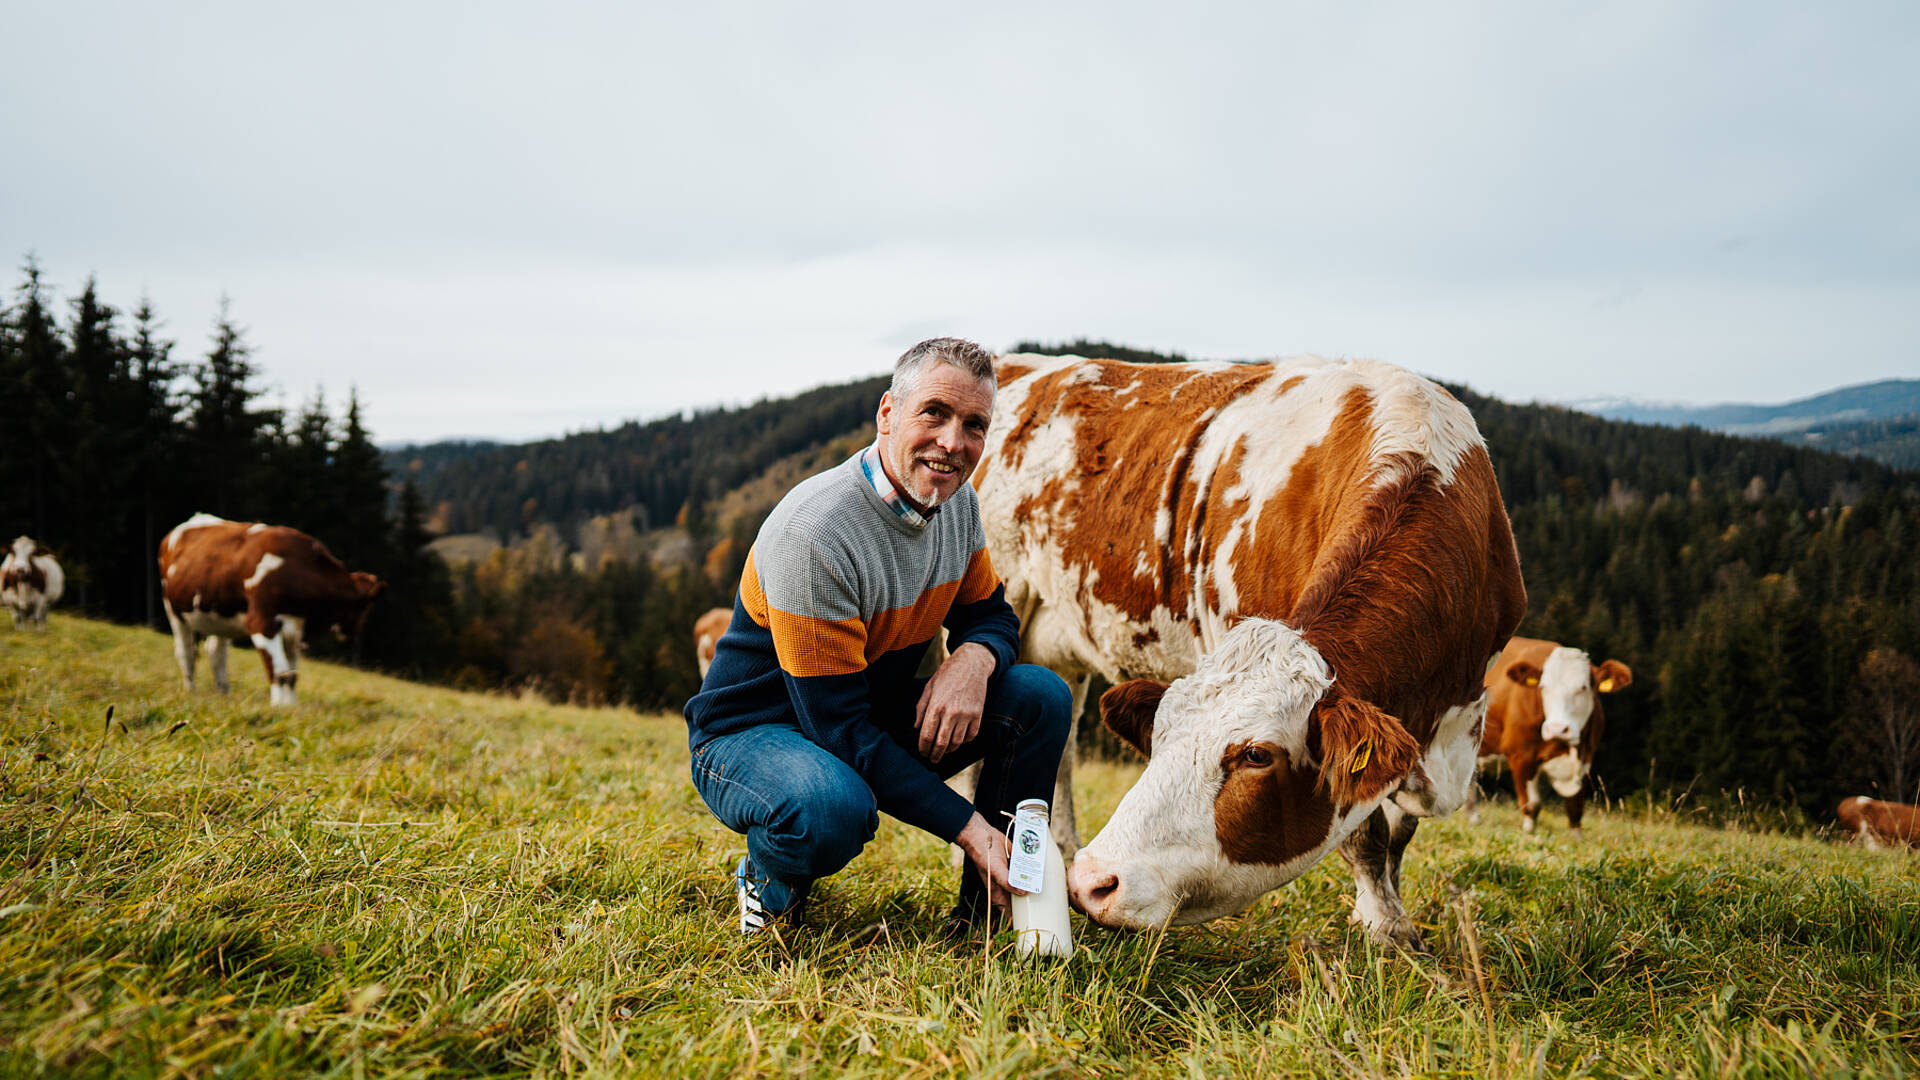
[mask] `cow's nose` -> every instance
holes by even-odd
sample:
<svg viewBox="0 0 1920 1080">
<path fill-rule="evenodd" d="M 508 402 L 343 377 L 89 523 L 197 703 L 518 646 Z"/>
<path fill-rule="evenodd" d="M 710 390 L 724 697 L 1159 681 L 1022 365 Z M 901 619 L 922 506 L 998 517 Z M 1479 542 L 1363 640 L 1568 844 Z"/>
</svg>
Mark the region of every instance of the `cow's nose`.
<svg viewBox="0 0 1920 1080">
<path fill-rule="evenodd" d="M 1112 906 L 1119 893 L 1120 880 L 1117 874 L 1101 866 L 1083 851 L 1068 870 L 1067 879 L 1069 894 L 1073 906 L 1098 922 L 1104 922 L 1103 915 Z"/>
<path fill-rule="evenodd" d="M 1542 728 L 1542 738 L 1550 740 L 1570 741 L 1571 729 L 1568 725 L 1550 724 Z"/>
</svg>

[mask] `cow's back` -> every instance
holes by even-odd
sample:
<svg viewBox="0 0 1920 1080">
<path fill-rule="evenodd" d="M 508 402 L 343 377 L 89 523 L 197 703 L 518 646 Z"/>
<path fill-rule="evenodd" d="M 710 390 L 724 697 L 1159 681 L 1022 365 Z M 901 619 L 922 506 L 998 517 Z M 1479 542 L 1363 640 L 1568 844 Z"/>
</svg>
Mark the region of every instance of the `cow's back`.
<svg viewBox="0 0 1920 1080">
<path fill-rule="evenodd" d="M 319 540 L 291 527 L 225 520 L 198 514 L 162 539 L 158 554 L 164 597 L 178 611 L 197 610 L 231 617 L 248 610 L 250 605 L 265 606 L 273 614 L 320 605 L 326 610 L 353 597 L 355 588 L 350 574 Z"/>
<path fill-rule="evenodd" d="M 1514 628 L 1525 606 L 1513 541 L 1485 448 L 1467 410 L 1437 385 L 1387 364 L 1307 358 L 1259 364 L 1130 364 L 1112 361 L 1010 356 L 1000 363 L 1001 389 L 987 455 L 976 473 L 991 555 L 1026 626 L 1027 660 L 1102 673 L 1109 679 L 1182 677 L 1241 616 L 1275 617 L 1304 631 L 1330 660 L 1343 684 L 1401 718 L 1423 742 L 1443 709 L 1478 697 L 1486 664 Z"/>
</svg>

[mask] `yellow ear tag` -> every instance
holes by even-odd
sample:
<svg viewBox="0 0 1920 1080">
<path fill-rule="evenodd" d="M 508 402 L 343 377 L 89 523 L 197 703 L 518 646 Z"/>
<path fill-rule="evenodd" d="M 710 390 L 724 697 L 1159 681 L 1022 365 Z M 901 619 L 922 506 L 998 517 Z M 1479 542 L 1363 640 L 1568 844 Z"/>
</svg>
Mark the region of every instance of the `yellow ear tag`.
<svg viewBox="0 0 1920 1080">
<path fill-rule="evenodd" d="M 1612 691 L 1614 687 L 1613 679 L 1609 678 L 1601 681 L 1598 686 L 1598 690 L 1603 693 L 1608 693 Z"/>
<path fill-rule="evenodd" d="M 1350 773 L 1357 773 L 1363 770 L 1370 761 L 1371 749 L 1371 740 L 1362 743 L 1355 756 L 1354 763 L 1350 769 Z"/>
<path fill-rule="evenodd" d="M 1526 685 L 1530 686 L 1530 687 L 1539 685 L 1539 679 L 1536 677 L 1530 677 L 1526 679 Z"/>
</svg>

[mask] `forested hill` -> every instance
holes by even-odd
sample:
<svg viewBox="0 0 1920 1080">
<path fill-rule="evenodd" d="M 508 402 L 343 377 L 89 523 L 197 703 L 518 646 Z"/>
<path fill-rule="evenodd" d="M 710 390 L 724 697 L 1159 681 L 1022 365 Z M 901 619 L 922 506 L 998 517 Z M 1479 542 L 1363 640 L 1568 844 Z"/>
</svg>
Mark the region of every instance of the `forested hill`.
<svg viewBox="0 0 1920 1080">
<path fill-rule="evenodd" d="M 389 474 L 413 479 L 429 509 L 431 523 L 439 533 L 487 533 L 507 541 L 547 522 L 568 535 L 587 519 L 626 511 L 641 530 L 669 525 L 691 504 L 694 511 L 762 473 L 775 462 L 870 423 L 886 378 L 875 377 L 736 408 L 721 408 L 527 444 L 439 443 L 386 450 Z M 1511 505 L 1553 496 L 1598 498 L 1747 490 L 1752 486 L 1812 505 L 1851 501 L 1867 492 L 1914 486 L 1920 477 L 1855 457 L 1763 438 L 1722 435 L 1696 427 L 1681 428 L 1617 421 L 1554 405 L 1514 405 L 1449 384 L 1475 414 L 1497 467 L 1505 496 Z M 1009 351 L 1105 356 L 1132 361 L 1181 360 L 1185 357 L 1080 340 L 1062 346 L 1024 341 Z"/>
<path fill-rule="evenodd" d="M 760 474 L 776 461 L 869 423 L 887 378 L 878 376 L 739 408 L 710 410 L 520 445 L 468 443 L 402 447 L 385 453 L 390 474 L 412 478 L 428 505 L 432 524 L 442 533 L 489 532 L 503 540 L 525 534 L 539 523 L 554 523 L 571 533 L 585 519 L 621 512 L 632 512 L 640 529 L 671 524 L 684 506 L 712 501 Z"/>
</svg>

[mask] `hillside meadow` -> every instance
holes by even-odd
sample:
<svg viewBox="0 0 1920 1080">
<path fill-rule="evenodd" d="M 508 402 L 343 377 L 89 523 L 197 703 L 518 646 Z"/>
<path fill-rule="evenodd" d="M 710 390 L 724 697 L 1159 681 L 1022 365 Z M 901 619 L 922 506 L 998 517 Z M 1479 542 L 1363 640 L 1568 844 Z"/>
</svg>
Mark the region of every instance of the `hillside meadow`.
<svg viewBox="0 0 1920 1080">
<path fill-rule="evenodd" d="M 1491 804 L 1477 829 L 1456 818 L 1425 825 L 1411 850 L 1405 891 L 1433 951 L 1424 957 L 1372 949 L 1346 927 L 1351 880 L 1336 858 L 1234 919 L 1147 935 L 1086 931 L 1071 963 L 1033 968 L 1013 960 L 1005 942 L 953 944 L 935 935 L 956 875 L 938 843 L 891 822 L 854 865 L 819 889 L 809 925 L 777 937 L 737 938 L 728 871 L 743 845 L 708 816 L 688 783 L 679 718 L 459 693 L 307 662 L 296 709 L 271 711 L 257 658 L 236 649 L 231 698 L 181 689 L 165 636 L 56 614 L 46 635 L 0 631 L 0 1074 L 75 1076 L 745 1075 L 1175 1077 L 1230 1076 L 1899 1076 L 1913 1074 L 1920 1041 L 1920 874 L 1913 859 L 1808 837 L 1702 827 L 1658 805 L 1593 813 L 1584 840 L 1570 841 L 1553 806 L 1538 837 L 1522 838 L 1511 802 Z M 1079 787 L 1089 829 L 1108 815 L 1138 766 L 1094 762 Z"/>
</svg>

